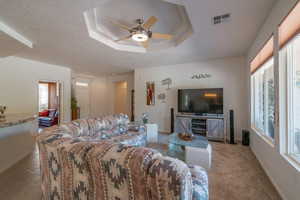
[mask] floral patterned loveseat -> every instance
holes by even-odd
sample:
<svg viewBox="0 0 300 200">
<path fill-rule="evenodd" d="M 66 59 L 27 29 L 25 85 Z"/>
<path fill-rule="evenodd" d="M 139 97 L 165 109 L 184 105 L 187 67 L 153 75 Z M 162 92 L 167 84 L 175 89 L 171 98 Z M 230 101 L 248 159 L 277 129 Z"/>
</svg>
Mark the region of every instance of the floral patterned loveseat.
<svg viewBox="0 0 300 200">
<path fill-rule="evenodd" d="M 145 132 L 142 128 L 132 127 L 128 126 L 128 118 L 122 115 L 93 119 L 79 120 L 44 130 L 37 138 L 37 142 L 39 147 L 42 182 L 42 192 L 44 200 L 129 200 L 174 200 L 178 199 L 187 200 L 208 200 L 208 185 L 207 174 L 201 167 L 195 166 L 188 167 L 186 164 L 179 160 L 163 156 L 155 150 L 149 148 L 137 147 L 145 144 Z"/>
</svg>

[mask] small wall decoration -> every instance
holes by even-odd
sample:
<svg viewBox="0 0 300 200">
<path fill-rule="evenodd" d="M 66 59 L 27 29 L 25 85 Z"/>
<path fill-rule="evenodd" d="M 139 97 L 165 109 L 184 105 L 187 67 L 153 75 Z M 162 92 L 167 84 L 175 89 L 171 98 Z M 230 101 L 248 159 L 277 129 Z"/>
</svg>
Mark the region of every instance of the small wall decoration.
<svg viewBox="0 0 300 200">
<path fill-rule="evenodd" d="M 155 83 L 153 82 L 147 82 L 146 85 L 146 90 L 147 94 L 146 105 L 155 105 Z"/>
<path fill-rule="evenodd" d="M 212 77 L 212 75 L 205 73 L 201 73 L 203 74 L 195 74 L 190 78 L 193 79 L 204 79 Z"/>
<path fill-rule="evenodd" d="M 165 93 L 162 93 L 158 94 L 158 99 L 161 100 L 162 103 L 166 103 L 165 100 L 166 98 L 166 94 Z"/>
<path fill-rule="evenodd" d="M 167 78 L 161 81 L 162 86 L 163 85 L 167 85 L 167 90 L 171 89 L 170 88 L 171 83 L 172 85 L 172 79 L 171 78 Z"/>
</svg>

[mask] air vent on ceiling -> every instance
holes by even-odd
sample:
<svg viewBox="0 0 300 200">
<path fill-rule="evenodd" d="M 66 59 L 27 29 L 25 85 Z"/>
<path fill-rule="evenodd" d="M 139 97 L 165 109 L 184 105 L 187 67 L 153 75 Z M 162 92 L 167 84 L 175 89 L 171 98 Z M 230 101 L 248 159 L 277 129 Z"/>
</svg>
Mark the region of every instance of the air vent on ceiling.
<svg viewBox="0 0 300 200">
<path fill-rule="evenodd" d="M 215 15 L 212 19 L 213 24 L 215 25 L 220 24 L 226 22 L 228 22 L 230 19 L 231 15 L 232 14 L 228 13 L 227 14 L 216 16 Z"/>
</svg>

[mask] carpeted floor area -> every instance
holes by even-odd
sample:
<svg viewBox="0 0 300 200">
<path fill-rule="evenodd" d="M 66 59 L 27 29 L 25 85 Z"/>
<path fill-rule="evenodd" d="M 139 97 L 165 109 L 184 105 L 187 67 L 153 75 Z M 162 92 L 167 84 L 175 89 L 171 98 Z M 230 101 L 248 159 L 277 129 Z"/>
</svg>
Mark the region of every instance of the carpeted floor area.
<svg viewBox="0 0 300 200">
<path fill-rule="evenodd" d="M 265 173 L 254 155 L 249 148 L 241 145 L 234 145 L 219 143 L 211 143 L 213 148 L 212 163 L 212 167 L 209 171 L 209 179 L 210 183 L 209 187 L 211 200 L 218 200 L 222 199 L 235 200 L 277 200 L 281 199 L 274 187 Z"/>
<path fill-rule="evenodd" d="M 264 172 L 253 154 L 248 147 L 240 145 L 232 145 L 214 142 L 211 142 L 213 150 L 212 161 L 212 167 L 209 171 L 209 178 L 210 200 L 277 200 L 281 199 L 277 192 Z M 14 166 L 0 175 L 0 199 L 11 200 L 41 200 L 40 179 L 39 163 L 38 156 L 38 152 L 35 150 L 32 154 L 19 162 Z M 153 146 L 164 152 L 167 148 L 167 135 L 160 134 L 159 139 L 160 143 Z"/>
</svg>

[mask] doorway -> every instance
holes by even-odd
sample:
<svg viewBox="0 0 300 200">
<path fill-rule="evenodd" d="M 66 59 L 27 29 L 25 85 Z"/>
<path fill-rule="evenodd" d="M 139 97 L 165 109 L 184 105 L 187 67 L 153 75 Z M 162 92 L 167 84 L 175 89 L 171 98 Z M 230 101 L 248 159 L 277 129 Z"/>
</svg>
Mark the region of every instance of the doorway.
<svg viewBox="0 0 300 200">
<path fill-rule="evenodd" d="M 48 127 L 59 124 L 61 120 L 60 118 L 61 114 L 60 110 L 61 104 L 61 85 L 59 82 L 45 81 L 39 81 L 38 84 L 38 99 L 39 121 L 39 126 L 42 127 Z"/>
<path fill-rule="evenodd" d="M 90 110 L 91 112 L 90 105 L 91 107 L 90 98 L 90 81 L 89 79 L 77 78 L 75 84 L 76 88 L 75 91 L 75 95 L 79 109 L 79 118 L 82 119 L 90 117 Z"/>
<path fill-rule="evenodd" d="M 129 116 L 130 116 L 130 105 L 127 103 L 129 102 L 128 99 L 127 82 L 125 81 L 114 82 L 115 87 L 114 96 L 114 113 L 117 114 L 121 113 L 126 114 Z"/>
</svg>

